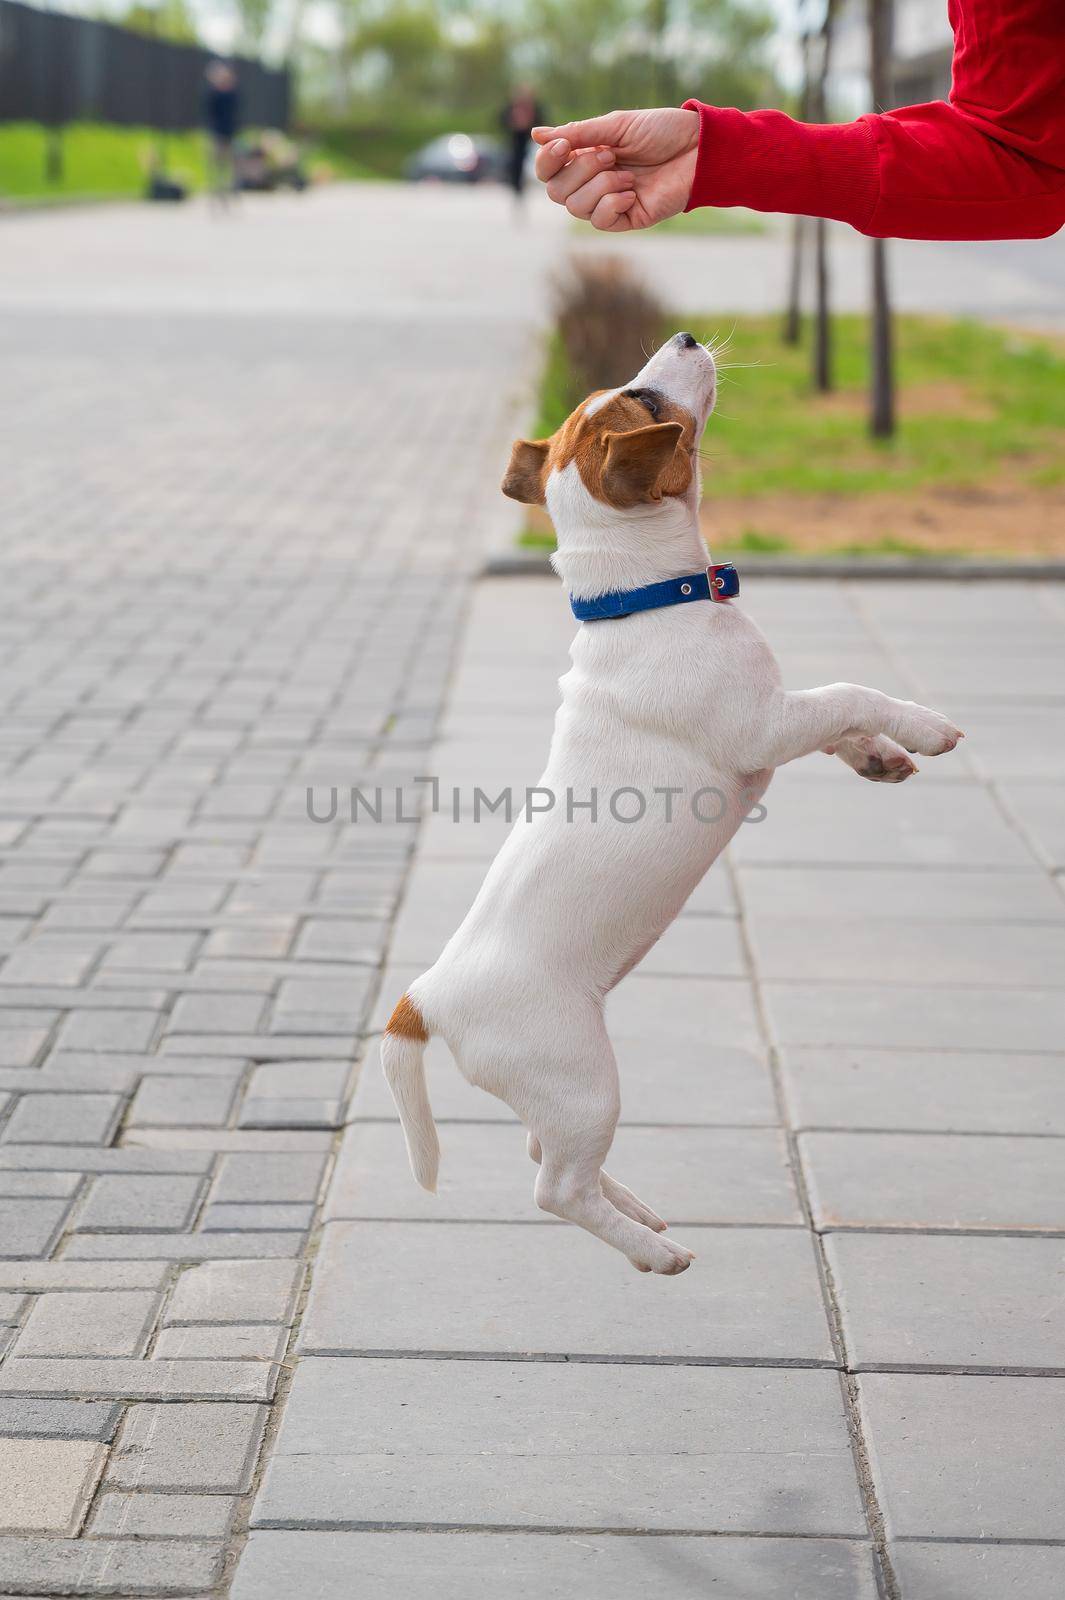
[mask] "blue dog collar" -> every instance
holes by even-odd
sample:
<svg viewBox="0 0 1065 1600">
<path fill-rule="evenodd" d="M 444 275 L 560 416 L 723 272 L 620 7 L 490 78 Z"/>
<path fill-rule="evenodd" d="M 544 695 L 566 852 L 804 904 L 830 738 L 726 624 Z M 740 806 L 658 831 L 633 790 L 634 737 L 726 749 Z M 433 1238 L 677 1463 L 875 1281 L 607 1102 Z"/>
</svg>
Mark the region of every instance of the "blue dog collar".
<svg viewBox="0 0 1065 1600">
<path fill-rule="evenodd" d="M 695 574 L 652 584 L 628 591 L 611 592 L 591 599 L 569 598 L 573 614 L 580 621 L 616 619 L 638 612 L 691 602 L 708 600 L 719 602 L 739 594 L 739 578 L 733 564 L 727 563 L 710 566 Z"/>
</svg>

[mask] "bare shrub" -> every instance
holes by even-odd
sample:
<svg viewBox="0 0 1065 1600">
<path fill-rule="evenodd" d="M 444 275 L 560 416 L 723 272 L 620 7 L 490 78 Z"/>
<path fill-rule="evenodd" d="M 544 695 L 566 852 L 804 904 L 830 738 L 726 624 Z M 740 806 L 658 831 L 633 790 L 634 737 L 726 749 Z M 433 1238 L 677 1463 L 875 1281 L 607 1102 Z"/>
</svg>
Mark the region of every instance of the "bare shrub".
<svg viewBox="0 0 1065 1600">
<path fill-rule="evenodd" d="M 622 386 L 634 376 L 661 341 L 665 318 L 665 309 L 640 277 L 618 256 L 574 255 L 552 281 L 553 308 L 568 367 L 569 408 L 593 390 Z"/>
</svg>

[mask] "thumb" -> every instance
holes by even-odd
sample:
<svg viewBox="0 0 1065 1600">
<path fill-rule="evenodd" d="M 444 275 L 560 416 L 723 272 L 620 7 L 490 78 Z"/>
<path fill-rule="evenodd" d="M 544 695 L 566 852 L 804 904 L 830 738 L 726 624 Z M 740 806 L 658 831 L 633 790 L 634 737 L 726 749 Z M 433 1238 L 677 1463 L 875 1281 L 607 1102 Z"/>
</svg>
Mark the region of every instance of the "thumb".
<svg viewBox="0 0 1065 1600">
<path fill-rule="evenodd" d="M 605 115 L 582 121 L 573 122 L 553 127 L 537 127 L 532 130 L 532 138 L 537 144 L 544 145 L 560 138 L 566 140 L 573 149 L 583 149 L 598 145 L 614 145 L 624 136 L 629 114 L 620 110 Z"/>
</svg>

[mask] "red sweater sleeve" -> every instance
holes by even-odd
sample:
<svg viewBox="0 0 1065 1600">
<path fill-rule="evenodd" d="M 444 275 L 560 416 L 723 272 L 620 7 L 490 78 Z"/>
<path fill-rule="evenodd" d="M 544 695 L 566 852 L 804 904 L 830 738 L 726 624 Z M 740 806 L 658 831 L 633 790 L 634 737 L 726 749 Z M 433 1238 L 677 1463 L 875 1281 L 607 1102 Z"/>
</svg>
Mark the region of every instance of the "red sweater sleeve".
<svg viewBox="0 0 1065 1600">
<path fill-rule="evenodd" d="M 700 142 L 689 206 L 731 206 L 836 218 L 869 235 L 943 240 L 1046 237 L 1065 225 L 1065 7 L 1060 0 L 949 0 L 949 14 L 955 37 L 951 100 L 911 107 L 841 125 L 804 125 L 775 110 L 748 113 L 687 102 L 700 116 Z"/>
</svg>

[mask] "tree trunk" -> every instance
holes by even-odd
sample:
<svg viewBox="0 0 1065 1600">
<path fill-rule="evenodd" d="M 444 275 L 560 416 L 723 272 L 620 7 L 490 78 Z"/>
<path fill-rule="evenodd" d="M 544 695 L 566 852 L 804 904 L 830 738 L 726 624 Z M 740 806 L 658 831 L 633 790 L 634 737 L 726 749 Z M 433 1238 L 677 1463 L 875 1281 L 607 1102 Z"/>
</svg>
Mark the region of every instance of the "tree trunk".
<svg viewBox="0 0 1065 1600">
<path fill-rule="evenodd" d="M 895 386 L 892 317 L 888 287 L 886 242 L 882 239 L 873 239 L 872 245 L 871 387 L 870 402 L 870 431 L 874 438 L 889 438 L 895 433 Z M 893 11 L 892 0 L 869 0 L 870 76 L 874 111 L 887 107 L 890 95 L 890 69 Z"/>
<path fill-rule="evenodd" d="M 800 340 L 802 272 L 807 219 L 796 215 L 792 220 L 792 231 L 787 304 L 782 325 L 782 339 L 785 344 L 797 346 Z"/>
<path fill-rule="evenodd" d="M 820 392 L 829 392 L 833 388 L 832 373 L 832 334 L 829 293 L 828 251 L 827 246 L 827 226 L 824 218 L 817 218 L 815 226 L 815 282 L 816 286 L 815 327 L 813 354 L 813 376 L 815 388 Z"/>
<path fill-rule="evenodd" d="M 815 241 L 815 328 L 813 350 L 813 384 L 818 392 L 829 392 L 833 387 L 832 360 L 832 335 L 827 225 L 823 217 L 816 220 Z M 816 121 L 825 122 L 828 118 L 828 81 L 838 0 L 826 0 L 817 56 L 817 69 L 811 92 L 811 112 Z"/>
</svg>

